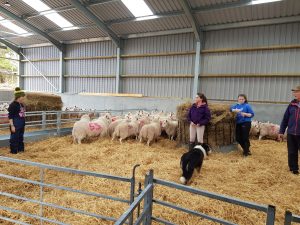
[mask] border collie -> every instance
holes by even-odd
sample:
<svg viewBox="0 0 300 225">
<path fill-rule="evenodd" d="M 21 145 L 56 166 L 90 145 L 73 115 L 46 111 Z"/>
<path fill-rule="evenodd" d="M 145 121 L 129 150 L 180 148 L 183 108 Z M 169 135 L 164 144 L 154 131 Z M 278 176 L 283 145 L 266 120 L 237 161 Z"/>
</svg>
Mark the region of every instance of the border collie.
<svg viewBox="0 0 300 225">
<path fill-rule="evenodd" d="M 191 178 L 195 168 L 199 173 L 203 163 L 203 161 L 211 152 L 211 147 L 207 144 L 200 144 L 195 146 L 192 150 L 188 152 L 183 154 L 181 158 L 181 163 L 180 161 L 182 171 L 182 175 L 180 178 L 180 182 L 183 184 L 187 184 Z"/>
</svg>

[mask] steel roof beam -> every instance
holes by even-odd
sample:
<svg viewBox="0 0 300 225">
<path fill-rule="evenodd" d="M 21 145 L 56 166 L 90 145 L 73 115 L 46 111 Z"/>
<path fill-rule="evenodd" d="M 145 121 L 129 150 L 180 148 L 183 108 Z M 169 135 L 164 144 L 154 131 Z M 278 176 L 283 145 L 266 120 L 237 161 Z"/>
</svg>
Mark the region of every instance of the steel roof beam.
<svg viewBox="0 0 300 225">
<path fill-rule="evenodd" d="M 44 32 L 40 30 L 34 26 L 30 24 L 24 20 L 20 17 L 17 16 L 6 9 L 2 7 L 0 7 L 0 12 L 7 16 L 8 17 L 16 21 L 24 26 L 33 32 L 44 37 L 45 38 L 54 45 L 61 51 L 62 49 L 62 45 L 61 43 Z"/>
<path fill-rule="evenodd" d="M 237 2 L 235 2 L 225 3 L 212 5 L 208 6 L 204 6 L 200 7 L 192 8 L 192 13 L 199 13 L 212 11 L 228 9 L 229 8 L 234 8 L 246 6 L 251 5 L 252 0 L 241 0 Z"/>
<path fill-rule="evenodd" d="M 120 47 L 120 38 L 102 21 L 96 16 L 84 5 L 78 0 L 70 0 L 72 4 L 86 16 L 90 19 L 102 30 L 107 33 L 108 36 L 110 37 L 117 47 Z"/>
<path fill-rule="evenodd" d="M 0 36 L 0 42 L 8 47 L 15 52 L 20 55 L 20 51 L 22 49 L 18 46 L 9 41 L 4 38 Z"/>
<path fill-rule="evenodd" d="M 193 14 L 192 13 L 190 6 L 187 0 L 179 0 L 180 3 L 192 27 L 197 41 L 201 41 L 202 40 L 201 35 L 200 27 L 197 22 Z"/>
</svg>

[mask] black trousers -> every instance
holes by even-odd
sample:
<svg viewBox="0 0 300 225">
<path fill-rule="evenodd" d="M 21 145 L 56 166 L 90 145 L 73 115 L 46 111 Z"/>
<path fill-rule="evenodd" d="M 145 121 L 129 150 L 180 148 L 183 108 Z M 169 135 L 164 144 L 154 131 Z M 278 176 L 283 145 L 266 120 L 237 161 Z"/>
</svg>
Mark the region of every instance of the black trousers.
<svg viewBox="0 0 300 225">
<path fill-rule="evenodd" d="M 21 127 L 21 128 L 16 129 L 15 133 L 12 133 L 11 131 L 10 140 L 10 149 L 11 153 L 17 154 L 16 153 L 24 151 L 24 144 L 23 140 L 24 136 L 24 131 L 25 127 Z"/>
<path fill-rule="evenodd" d="M 251 122 L 243 122 L 245 123 L 237 124 L 236 125 L 236 140 L 241 146 L 243 148 L 244 154 L 246 154 L 250 152 L 250 147 L 249 134 L 251 127 Z"/>
<path fill-rule="evenodd" d="M 288 165 L 291 171 L 297 171 L 299 170 L 298 161 L 298 150 L 300 150 L 300 135 L 294 135 L 288 134 L 287 137 L 288 156 Z"/>
</svg>

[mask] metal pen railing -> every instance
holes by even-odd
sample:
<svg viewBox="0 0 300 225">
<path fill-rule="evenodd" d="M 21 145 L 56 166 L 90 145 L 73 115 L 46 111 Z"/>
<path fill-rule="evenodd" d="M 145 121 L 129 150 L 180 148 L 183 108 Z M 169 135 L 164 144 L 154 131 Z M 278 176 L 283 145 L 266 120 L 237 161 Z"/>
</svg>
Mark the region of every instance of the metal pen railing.
<svg viewBox="0 0 300 225">
<path fill-rule="evenodd" d="M 40 215 L 36 215 L 26 212 L 8 207 L 0 205 L 0 209 L 23 215 L 29 217 L 40 220 L 40 224 L 43 224 L 43 222 L 48 222 L 56 224 L 65 225 L 66 223 L 57 220 L 51 219 L 44 217 L 44 213 L 43 208 L 48 207 L 62 210 L 80 214 L 99 219 L 110 221 L 116 221 L 119 219 L 112 217 L 98 214 L 82 210 L 69 207 L 65 207 L 57 204 L 49 203 L 44 201 L 44 189 L 45 187 L 57 190 L 61 190 L 70 192 L 74 193 L 78 193 L 87 196 L 91 196 L 106 199 L 123 203 L 130 204 L 134 202 L 135 173 L 136 167 L 140 165 L 134 166 L 131 179 L 124 177 L 98 173 L 62 167 L 55 166 L 39 163 L 33 162 L 17 159 L 5 157 L 0 157 L 0 161 L 22 165 L 35 167 L 40 169 L 40 177 L 39 181 L 22 178 L 0 173 L 0 178 L 36 185 L 40 187 L 39 201 L 37 200 L 17 195 L 2 191 L 0 191 L 0 196 L 5 196 L 5 197 L 37 204 L 40 206 Z M 130 183 L 129 199 L 125 199 L 93 192 L 81 190 L 53 184 L 45 182 L 45 177 L 46 171 L 56 171 L 73 174 L 107 179 L 121 182 Z M 28 224 L 21 221 L 6 217 L 2 215 L 0 218 L 1 219 L 19 224 Z M 132 217 L 129 217 L 128 223 L 126 220 L 126 224 L 132 224 Z"/>
<path fill-rule="evenodd" d="M 48 126 L 54 126 L 57 130 L 59 134 L 62 125 L 66 124 L 70 124 L 75 122 L 78 121 L 83 114 L 92 114 L 92 118 L 96 118 L 100 116 L 102 113 L 106 113 L 107 112 L 111 113 L 115 116 L 123 115 L 128 112 L 131 112 L 141 110 L 145 110 L 143 109 L 137 109 L 115 110 L 110 110 L 104 109 L 106 110 L 86 111 L 42 111 L 26 112 L 26 117 L 25 115 L 26 123 L 26 127 L 35 127 L 41 130 L 45 130 Z M 8 122 L 0 124 L 0 130 L 8 130 L 9 128 L 9 123 Z M 3 119 L 7 118 L 7 116 L 0 115 L 0 120 Z"/>
<path fill-rule="evenodd" d="M 291 225 L 293 221 L 295 223 L 299 223 L 300 225 L 300 216 L 298 215 L 296 215 L 289 211 L 286 211 L 285 214 L 285 220 L 284 225 Z"/>
<path fill-rule="evenodd" d="M 275 207 L 270 205 L 262 205 L 250 202 L 245 201 L 235 198 L 206 191 L 198 189 L 168 181 L 157 179 L 153 179 L 153 183 L 159 185 L 166 187 L 172 188 L 190 193 L 196 194 L 202 196 L 228 203 L 259 211 L 267 213 L 266 225 L 274 225 L 275 221 Z M 235 225 L 235 223 L 222 219 L 218 218 L 199 212 L 182 207 L 168 202 L 159 200 L 154 198 L 153 202 L 157 204 L 183 212 L 187 213 L 212 221 L 222 224 L 231 225 Z M 152 217 L 153 220 L 164 224 L 174 225 L 176 224 L 161 218 Z"/>
<path fill-rule="evenodd" d="M 115 223 L 115 225 L 121 225 L 125 223 L 126 223 L 127 218 L 133 218 L 134 211 L 137 207 L 138 208 L 137 217 L 134 223 L 132 224 L 137 225 L 138 225 L 142 223 L 145 225 L 150 225 L 151 223 L 152 208 L 153 202 L 153 187 L 154 189 L 153 180 L 153 170 L 150 170 L 148 174 L 145 177 L 145 182 L 144 184 L 145 188 L 139 195 L 136 199 L 124 213 Z M 140 215 L 139 209 L 140 205 L 142 201 L 144 201 L 144 205 L 142 213 Z"/>
</svg>

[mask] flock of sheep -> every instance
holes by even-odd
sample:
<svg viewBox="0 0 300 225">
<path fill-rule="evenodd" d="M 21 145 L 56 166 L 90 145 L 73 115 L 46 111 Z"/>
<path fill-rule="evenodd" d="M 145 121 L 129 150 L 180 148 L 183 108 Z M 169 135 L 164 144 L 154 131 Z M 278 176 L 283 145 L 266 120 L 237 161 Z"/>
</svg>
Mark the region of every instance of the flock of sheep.
<svg viewBox="0 0 300 225">
<path fill-rule="evenodd" d="M 72 132 L 73 139 L 74 143 L 80 144 L 82 140 L 91 137 L 101 137 L 99 138 L 110 136 L 113 140 L 118 138 L 120 143 L 126 138 L 133 137 L 137 139 L 141 142 L 144 140 L 147 141 L 147 145 L 149 146 L 151 142 L 156 141 L 159 136 L 161 136 L 162 131 L 165 131 L 169 138 L 169 139 L 173 140 L 177 133 L 178 123 L 175 113 L 154 112 L 138 111 L 133 113 L 130 112 L 122 116 L 113 116 L 109 113 L 103 113 L 100 117 L 93 120 L 90 119 L 90 115 L 86 114 L 82 116 L 79 121 L 75 122 Z"/>
</svg>

